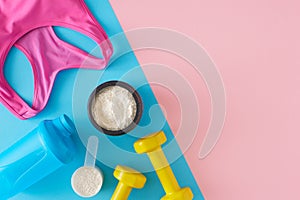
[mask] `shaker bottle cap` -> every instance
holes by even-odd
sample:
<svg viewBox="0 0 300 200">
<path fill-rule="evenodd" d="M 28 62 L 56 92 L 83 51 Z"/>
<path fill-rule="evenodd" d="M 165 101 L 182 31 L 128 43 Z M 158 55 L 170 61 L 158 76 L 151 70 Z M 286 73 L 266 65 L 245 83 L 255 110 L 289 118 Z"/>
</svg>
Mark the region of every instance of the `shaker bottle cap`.
<svg viewBox="0 0 300 200">
<path fill-rule="evenodd" d="M 46 127 L 48 127 L 48 131 L 44 133 L 44 138 L 47 142 L 46 141 L 47 146 L 51 149 L 52 153 L 63 163 L 68 163 L 72 160 L 74 156 L 75 150 L 74 141 L 73 143 L 72 135 L 76 133 L 76 131 L 75 127 L 73 123 L 69 117 L 65 115 L 63 115 L 52 121 L 46 121 Z"/>
</svg>

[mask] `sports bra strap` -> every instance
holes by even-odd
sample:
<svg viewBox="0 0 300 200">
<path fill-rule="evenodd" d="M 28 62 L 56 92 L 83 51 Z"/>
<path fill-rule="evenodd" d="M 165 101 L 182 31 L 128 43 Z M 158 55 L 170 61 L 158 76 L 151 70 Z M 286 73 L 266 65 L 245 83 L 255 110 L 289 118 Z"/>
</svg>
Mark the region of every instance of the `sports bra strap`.
<svg viewBox="0 0 300 200">
<path fill-rule="evenodd" d="M 3 76 L 1 80 L 0 95 L 4 104 L 16 115 L 21 119 L 25 119 L 33 117 L 45 108 L 51 93 L 54 83 L 56 75 L 63 70 L 75 68 L 103 69 L 107 64 L 112 53 L 111 43 L 105 39 L 102 43 L 98 43 L 101 49 L 104 58 L 97 58 L 80 49 L 65 42 L 59 39 L 55 34 L 52 27 L 41 27 L 28 33 L 14 45 L 23 52 L 29 60 L 32 66 L 34 77 L 34 94 L 32 107 L 30 106 L 12 89 Z"/>
</svg>

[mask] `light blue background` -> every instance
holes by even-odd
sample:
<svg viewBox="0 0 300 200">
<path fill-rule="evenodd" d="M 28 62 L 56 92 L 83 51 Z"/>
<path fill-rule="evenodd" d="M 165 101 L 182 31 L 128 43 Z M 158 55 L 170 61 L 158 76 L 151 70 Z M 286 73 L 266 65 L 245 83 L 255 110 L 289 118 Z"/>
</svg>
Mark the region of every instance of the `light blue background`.
<svg viewBox="0 0 300 200">
<path fill-rule="evenodd" d="M 36 127 L 41 120 L 55 118 L 60 115 L 65 113 L 75 120 L 80 137 L 84 143 L 76 136 L 77 151 L 77 158 L 70 164 L 65 166 L 34 185 L 22 193 L 12 198 L 14 200 L 38 200 L 42 199 L 71 200 L 82 199 L 75 194 L 72 189 L 70 183 L 71 176 L 76 169 L 82 165 L 84 161 L 85 151 L 84 147 L 86 140 L 89 135 L 97 135 L 100 140 L 100 144 L 98 156 L 100 160 L 96 164 L 104 171 L 105 181 L 103 187 L 100 193 L 92 199 L 98 199 L 109 200 L 117 184 L 117 180 L 113 176 L 113 169 L 109 166 L 115 166 L 115 164 L 122 164 L 127 165 L 142 171 L 150 169 L 151 165 L 146 156 L 140 156 L 138 161 L 133 153 L 132 146 L 137 137 L 141 137 L 147 134 L 160 129 L 161 124 L 164 120 L 161 110 L 156 107 L 151 111 L 156 120 L 151 122 L 149 115 L 149 109 L 158 103 L 157 102 L 148 84 L 138 89 L 144 102 L 145 110 L 140 124 L 147 127 L 147 129 L 143 128 L 134 130 L 130 134 L 118 137 L 110 137 L 100 133 L 89 123 L 87 116 L 86 105 L 88 96 L 95 87 L 102 82 L 113 79 L 118 80 L 127 72 L 134 68 L 136 69 L 126 77 L 121 78 L 135 87 L 142 85 L 147 82 L 140 68 L 136 68 L 138 63 L 133 53 L 129 53 L 112 63 L 103 74 L 99 71 L 85 70 L 69 70 L 61 72 L 57 77 L 52 93 L 46 108 L 37 116 L 31 119 L 23 121 L 14 116 L 2 105 L 0 105 L 0 152 L 4 150 L 27 133 Z M 12 86 L 27 102 L 31 103 L 33 94 L 33 79 L 31 67 L 25 56 L 16 49 L 14 47 L 9 54 L 5 64 L 5 75 L 7 79 Z M 167 136 L 169 144 L 172 143 L 166 150 L 166 154 L 169 160 L 177 160 L 172 165 L 175 174 L 181 186 L 188 186 L 192 188 L 196 200 L 201 200 L 203 197 L 183 156 L 177 159 L 177 155 L 180 155 L 180 150 L 175 141 L 168 125 L 164 123 L 163 128 Z M 109 36 L 121 33 L 122 29 L 108 1 L 106 0 L 85 0 L 86 3 L 96 18 L 104 28 Z M 147 182 L 144 188 L 140 190 L 133 190 L 129 199 L 135 200 L 142 199 L 156 200 L 164 196 L 164 192 L 158 179 L 155 173 L 144 173 L 147 177 Z M 89 52 L 95 48 L 95 43 L 87 37 L 67 29 L 56 27 L 55 31 L 60 38 L 73 44 Z M 118 41 L 113 41 L 114 48 L 116 53 L 122 48 L 128 45 L 125 39 L 122 44 Z M 115 152 L 117 149 L 129 156 L 123 156 Z M 96 79 L 99 75 L 103 76 L 100 80 Z"/>
</svg>

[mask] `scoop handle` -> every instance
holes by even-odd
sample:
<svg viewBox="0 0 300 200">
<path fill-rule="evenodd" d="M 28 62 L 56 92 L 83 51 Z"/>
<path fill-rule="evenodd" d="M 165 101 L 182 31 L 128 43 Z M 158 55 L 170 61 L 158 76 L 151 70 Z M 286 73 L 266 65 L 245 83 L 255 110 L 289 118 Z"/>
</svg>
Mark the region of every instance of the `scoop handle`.
<svg viewBox="0 0 300 200">
<path fill-rule="evenodd" d="M 90 136 L 88 140 L 87 147 L 86 155 L 85 160 L 84 166 L 95 167 L 96 158 L 98 149 L 98 137 L 96 136 Z"/>
</svg>

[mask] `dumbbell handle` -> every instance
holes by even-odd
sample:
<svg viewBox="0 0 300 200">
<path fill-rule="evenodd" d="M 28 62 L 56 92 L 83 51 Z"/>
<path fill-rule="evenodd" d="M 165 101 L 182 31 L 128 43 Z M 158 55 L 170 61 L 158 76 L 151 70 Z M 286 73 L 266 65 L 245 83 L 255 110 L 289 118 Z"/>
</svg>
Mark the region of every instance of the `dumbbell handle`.
<svg viewBox="0 0 300 200">
<path fill-rule="evenodd" d="M 111 200 L 127 200 L 131 192 L 132 188 L 125 184 L 121 182 L 119 182 L 115 190 L 113 196 L 112 194 Z"/>
<path fill-rule="evenodd" d="M 158 147 L 157 149 L 151 152 L 147 153 L 148 156 L 158 176 L 166 194 L 174 193 L 175 192 L 181 189 L 173 172 L 161 147 Z"/>
</svg>

